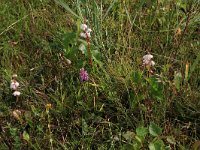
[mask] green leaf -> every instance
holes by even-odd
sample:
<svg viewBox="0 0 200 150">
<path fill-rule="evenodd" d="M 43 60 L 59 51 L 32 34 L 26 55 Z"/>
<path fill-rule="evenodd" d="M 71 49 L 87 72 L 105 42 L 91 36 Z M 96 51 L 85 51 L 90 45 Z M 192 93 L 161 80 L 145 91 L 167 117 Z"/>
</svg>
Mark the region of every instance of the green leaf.
<svg viewBox="0 0 200 150">
<path fill-rule="evenodd" d="M 100 52 L 97 50 L 92 50 L 91 52 L 93 56 L 94 57 L 99 60 L 100 58 Z"/>
<path fill-rule="evenodd" d="M 171 150 L 171 147 L 169 145 L 165 147 L 164 150 Z"/>
<path fill-rule="evenodd" d="M 76 53 L 77 51 L 73 48 L 76 42 L 76 32 L 67 32 L 69 33 L 65 33 L 63 36 L 63 43 L 65 50 L 64 49 L 65 55 L 65 56 L 68 55 L 72 55 Z"/>
<path fill-rule="evenodd" d="M 181 10 L 182 10 L 185 14 L 187 9 L 186 8 L 186 3 L 185 3 L 182 1 L 178 1 L 176 4 L 179 8 Z"/>
<path fill-rule="evenodd" d="M 102 67 L 103 64 L 104 63 L 95 57 L 93 55 L 92 57 L 94 61 L 95 62 L 100 66 Z"/>
<path fill-rule="evenodd" d="M 150 94 L 159 100 L 163 100 L 163 87 L 162 83 L 159 83 L 156 78 L 157 77 L 150 77 L 149 80 L 147 80 L 150 84 L 150 91 L 149 89 Z"/>
<path fill-rule="evenodd" d="M 153 136 L 158 136 L 162 133 L 162 129 L 154 123 L 152 122 L 151 121 L 149 128 L 149 133 Z"/>
<path fill-rule="evenodd" d="M 68 32 L 64 34 L 63 37 L 63 45 L 64 45 L 66 49 L 72 46 L 73 46 L 73 45 L 75 42 L 76 36 L 76 32 Z"/>
<path fill-rule="evenodd" d="M 143 138 L 143 140 L 148 133 L 148 129 L 144 127 L 139 127 L 137 128 L 136 129 L 136 133 L 138 136 Z"/>
<path fill-rule="evenodd" d="M 161 140 L 156 140 L 155 142 L 151 142 L 149 145 L 149 149 L 152 150 L 164 150 L 165 149 L 164 146 L 164 142 Z"/>
<path fill-rule="evenodd" d="M 136 135 L 135 138 L 139 143 L 143 143 L 143 138 L 140 137 Z"/>
<path fill-rule="evenodd" d="M 156 147 L 157 146 L 153 143 L 150 143 L 149 145 L 149 149 L 152 150 L 157 150 Z"/>
<path fill-rule="evenodd" d="M 30 138 L 29 134 L 25 131 L 23 133 L 23 139 L 27 141 L 31 140 L 30 139 Z"/>
</svg>

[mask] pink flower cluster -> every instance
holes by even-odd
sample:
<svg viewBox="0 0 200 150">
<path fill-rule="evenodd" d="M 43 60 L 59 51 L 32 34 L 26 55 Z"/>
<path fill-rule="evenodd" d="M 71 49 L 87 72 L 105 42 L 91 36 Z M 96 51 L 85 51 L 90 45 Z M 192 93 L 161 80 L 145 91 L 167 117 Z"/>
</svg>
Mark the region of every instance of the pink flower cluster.
<svg viewBox="0 0 200 150">
<path fill-rule="evenodd" d="M 153 55 L 149 54 L 145 55 L 143 57 L 143 65 L 146 66 L 154 66 L 155 64 L 155 62 L 151 59 L 153 59 Z"/>
<path fill-rule="evenodd" d="M 80 78 L 81 82 L 86 81 L 90 80 L 89 79 L 87 71 L 86 72 L 84 68 L 81 68 L 80 71 Z"/>
</svg>

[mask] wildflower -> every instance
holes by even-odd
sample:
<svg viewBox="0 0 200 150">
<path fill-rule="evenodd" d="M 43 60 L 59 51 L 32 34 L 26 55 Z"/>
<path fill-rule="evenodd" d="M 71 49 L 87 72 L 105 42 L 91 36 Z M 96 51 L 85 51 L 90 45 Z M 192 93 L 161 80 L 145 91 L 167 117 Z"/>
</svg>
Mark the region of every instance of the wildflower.
<svg viewBox="0 0 200 150">
<path fill-rule="evenodd" d="M 20 96 L 21 93 L 18 91 L 14 91 L 13 94 L 15 96 Z"/>
<path fill-rule="evenodd" d="M 81 67 L 80 72 L 80 76 L 81 82 L 86 81 L 88 81 L 89 77 L 88 76 L 87 70 L 86 72 L 83 67 L 82 69 Z"/>
<path fill-rule="evenodd" d="M 15 80 L 11 80 L 10 88 L 13 90 L 17 90 L 18 86 L 19 86 L 19 82 L 18 82 Z"/>
<path fill-rule="evenodd" d="M 91 38 L 91 36 L 90 32 L 86 32 L 86 35 L 89 37 L 87 38 Z"/>
<path fill-rule="evenodd" d="M 152 60 L 150 65 L 153 66 L 155 65 L 155 62 L 153 61 Z"/>
<path fill-rule="evenodd" d="M 14 92 L 13 91 L 13 96 L 17 97 L 16 98 L 16 102 L 18 102 L 18 95 L 19 97 L 21 93 L 18 91 L 19 83 L 18 81 L 17 83 L 16 77 L 17 79 L 17 74 L 14 74 L 12 77 L 12 78 L 11 82 L 10 87 Z"/>
<path fill-rule="evenodd" d="M 153 57 L 153 55 L 149 54 L 145 55 L 143 57 L 144 62 L 145 61 L 150 61 Z"/>
<path fill-rule="evenodd" d="M 17 78 L 17 74 L 13 74 L 12 77 L 13 78 Z"/>
<path fill-rule="evenodd" d="M 85 39 L 86 39 L 88 45 L 88 49 L 89 61 L 90 65 L 92 65 L 92 57 L 90 49 L 90 42 L 91 34 L 89 34 L 93 31 L 85 24 L 81 24 L 80 29 L 81 27 L 82 31 L 80 34 L 80 37 L 84 38 Z"/>
<path fill-rule="evenodd" d="M 67 64 L 70 65 L 71 64 L 71 60 L 67 59 L 66 60 Z"/>
<path fill-rule="evenodd" d="M 80 27 L 83 32 L 80 33 L 80 35 L 81 37 L 87 39 L 85 38 L 90 38 L 91 37 L 90 32 L 92 32 L 92 30 L 85 24 L 81 24 L 81 26 Z"/>
<path fill-rule="evenodd" d="M 87 37 L 86 33 L 81 32 L 80 35 L 82 38 L 87 38 Z"/>
<path fill-rule="evenodd" d="M 89 27 L 85 24 L 81 24 L 80 28 L 84 31 Z"/>
<path fill-rule="evenodd" d="M 91 38 L 91 36 L 90 32 L 86 32 L 86 33 L 81 32 L 80 35 L 81 37 L 86 39 L 87 38 Z"/>
<path fill-rule="evenodd" d="M 146 66 L 154 66 L 155 64 L 156 63 L 152 60 L 153 56 L 154 55 L 148 54 L 146 55 L 144 55 L 143 58 L 143 65 Z"/>
<path fill-rule="evenodd" d="M 88 33 L 92 32 L 92 31 L 89 27 L 87 30 Z"/>
</svg>

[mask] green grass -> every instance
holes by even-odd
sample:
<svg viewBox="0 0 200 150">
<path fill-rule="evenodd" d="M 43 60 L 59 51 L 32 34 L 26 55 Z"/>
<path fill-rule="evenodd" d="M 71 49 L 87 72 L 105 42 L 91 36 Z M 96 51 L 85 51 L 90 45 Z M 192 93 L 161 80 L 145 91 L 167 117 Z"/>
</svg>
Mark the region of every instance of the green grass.
<svg viewBox="0 0 200 150">
<path fill-rule="evenodd" d="M 199 149 L 200 125 L 199 109 L 200 105 L 200 51 L 200 35 L 200 6 L 198 0 L 178 0 L 177 2 L 169 0 L 140 0 L 107 0 L 103 1 L 89 0 L 79 0 L 75 1 L 69 0 L 27 0 L 0 0 L 0 117 L 0 149 L 97 149 L 101 150 L 108 149 L 136 150 L 141 149 L 159 150 L 170 149 Z M 92 29 L 90 44 L 91 57 L 88 53 L 88 42 L 79 38 L 80 31 L 79 26 L 87 19 L 87 23 Z M 10 81 L 14 73 L 18 75 L 17 80 L 20 84 L 18 102 L 12 94 L 10 87 Z M 152 69 L 152 73 L 142 65 L 142 58 L 146 53 L 151 53 L 156 64 Z M 79 71 L 83 66 L 88 72 L 90 81 L 80 83 Z M 77 49 L 82 42 L 86 47 L 83 54 Z M 88 58 L 93 57 L 93 64 L 89 65 Z M 71 65 L 67 64 L 67 59 L 72 61 Z M 21 111 L 17 115 L 13 114 L 17 110 Z M 185 69 L 187 63 L 190 70 Z M 176 75 L 181 73 L 182 77 Z"/>
</svg>

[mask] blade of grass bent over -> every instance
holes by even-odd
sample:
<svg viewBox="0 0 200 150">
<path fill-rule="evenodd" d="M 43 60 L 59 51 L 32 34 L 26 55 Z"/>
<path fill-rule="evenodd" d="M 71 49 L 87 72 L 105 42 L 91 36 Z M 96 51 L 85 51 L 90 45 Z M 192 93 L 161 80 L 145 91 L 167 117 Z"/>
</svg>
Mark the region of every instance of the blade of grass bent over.
<svg viewBox="0 0 200 150">
<path fill-rule="evenodd" d="M 76 17 L 80 19 L 80 18 L 75 12 L 71 10 L 69 6 L 64 2 L 61 0 L 54 0 L 55 2 L 64 8 L 69 12 Z"/>
</svg>

